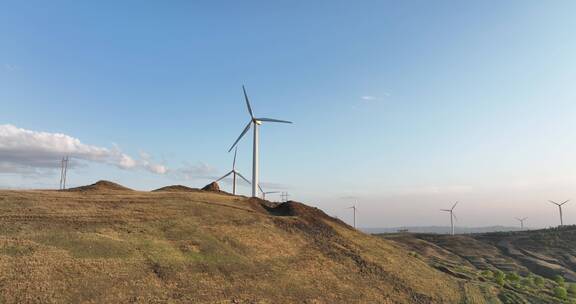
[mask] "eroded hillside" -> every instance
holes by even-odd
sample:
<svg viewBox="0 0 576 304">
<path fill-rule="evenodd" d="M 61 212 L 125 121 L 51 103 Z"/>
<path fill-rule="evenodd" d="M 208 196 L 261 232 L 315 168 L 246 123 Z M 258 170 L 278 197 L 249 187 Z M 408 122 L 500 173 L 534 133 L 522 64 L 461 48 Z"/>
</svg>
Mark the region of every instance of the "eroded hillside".
<svg viewBox="0 0 576 304">
<path fill-rule="evenodd" d="M 572 303 L 576 301 L 576 279 L 576 226 L 565 227 L 541 230 L 461 235 L 413 234 L 381 234 L 384 239 L 394 242 L 417 255 L 431 266 L 455 277 L 470 281 L 485 282 L 489 285 L 500 286 L 499 293 L 502 299 L 512 298 L 505 301 L 509 303 Z M 556 294 L 558 288 L 566 289 L 567 295 L 564 299 Z M 505 280 L 499 280 L 494 276 L 498 273 L 504 276 Z"/>
</svg>

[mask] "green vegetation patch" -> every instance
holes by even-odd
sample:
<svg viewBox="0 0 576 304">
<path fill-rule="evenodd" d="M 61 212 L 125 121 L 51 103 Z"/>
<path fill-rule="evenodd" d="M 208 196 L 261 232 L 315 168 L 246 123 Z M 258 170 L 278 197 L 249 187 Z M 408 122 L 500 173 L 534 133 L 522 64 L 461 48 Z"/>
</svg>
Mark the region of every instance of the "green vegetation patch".
<svg viewBox="0 0 576 304">
<path fill-rule="evenodd" d="M 126 258 L 133 254 L 133 250 L 128 242 L 116 239 L 95 233 L 86 233 L 57 231 L 46 232 L 32 237 L 33 240 L 44 245 L 49 246 L 68 251 L 71 256 L 78 258 Z"/>
<path fill-rule="evenodd" d="M 31 255 L 35 250 L 34 246 L 33 246 L 26 244 L 3 244 L 0 248 L 0 255 L 5 255 L 9 256 L 16 257 Z"/>
</svg>

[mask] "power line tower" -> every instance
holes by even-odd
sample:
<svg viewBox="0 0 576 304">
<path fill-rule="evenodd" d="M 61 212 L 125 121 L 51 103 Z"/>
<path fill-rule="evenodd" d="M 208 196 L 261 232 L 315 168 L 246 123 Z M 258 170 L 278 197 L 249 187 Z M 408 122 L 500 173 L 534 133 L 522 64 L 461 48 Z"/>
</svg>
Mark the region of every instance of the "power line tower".
<svg viewBox="0 0 576 304">
<path fill-rule="evenodd" d="M 289 195 L 288 192 L 282 192 L 281 196 L 282 202 L 287 202 L 288 200 Z"/>
<path fill-rule="evenodd" d="M 62 190 L 66 189 L 66 185 L 67 171 L 69 162 L 69 158 L 70 157 L 66 156 L 62 158 L 61 163 L 61 167 L 60 186 L 60 190 Z"/>
</svg>

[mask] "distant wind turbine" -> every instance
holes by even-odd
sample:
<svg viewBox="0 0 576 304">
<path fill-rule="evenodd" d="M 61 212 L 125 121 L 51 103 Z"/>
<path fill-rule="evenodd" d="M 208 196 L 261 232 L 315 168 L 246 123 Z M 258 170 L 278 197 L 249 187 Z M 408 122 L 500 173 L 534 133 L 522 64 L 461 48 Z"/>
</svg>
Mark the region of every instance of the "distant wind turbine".
<svg viewBox="0 0 576 304">
<path fill-rule="evenodd" d="M 249 130 L 252 126 L 254 127 L 253 140 L 253 157 L 252 180 L 252 197 L 257 197 L 258 192 L 259 178 L 259 138 L 258 127 L 264 122 L 291 123 L 293 123 L 289 121 L 267 118 L 256 118 L 253 113 L 246 91 L 243 85 L 243 91 L 248 111 L 250 116 L 250 120 L 240 135 L 231 147 L 228 152 L 230 152 L 237 144 L 240 140 Z"/>
<path fill-rule="evenodd" d="M 262 195 L 262 199 L 265 200 L 266 200 L 266 196 L 267 194 L 271 194 L 280 193 L 280 191 L 264 191 L 260 185 L 258 185 L 258 187 Z"/>
<path fill-rule="evenodd" d="M 453 235 L 455 234 L 454 225 L 454 220 L 456 217 L 453 211 L 456 206 L 458 203 L 457 201 L 452 207 L 451 209 L 441 209 L 441 211 L 449 212 L 450 214 L 451 231 L 451 235 Z"/>
<path fill-rule="evenodd" d="M 548 201 L 558 206 L 560 219 L 560 226 L 563 226 L 563 219 L 562 206 L 571 200 L 567 200 L 561 203 L 560 204 L 550 200 Z"/>
<path fill-rule="evenodd" d="M 524 228 L 524 221 L 528 218 L 527 217 L 523 218 L 514 218 L 520 222 L 521 230 L 525 229 Z"/>
<path fill-rule="evenodd" d="M 237 175 L 249 184 L 251 183 L 241 174 L 236 170 L 236 166 L 235 165 L 236 163 L 237 149 L 235 149 L 234 157 L 233 162 L 232 170 L 227 173 L 216 181 L 217 182 L 225 178 L 231 174 L 233 175 L 233 195 L 237 194 L 236 193 L 237 179 Z"/>
<path fill-rule="evenodd" d="M 353 209 L 353 227 L 356 228 L 356 209 L 357 209 L 355 205 L 352 206 L 347 208 L 348 209 Z"/>
</svg>

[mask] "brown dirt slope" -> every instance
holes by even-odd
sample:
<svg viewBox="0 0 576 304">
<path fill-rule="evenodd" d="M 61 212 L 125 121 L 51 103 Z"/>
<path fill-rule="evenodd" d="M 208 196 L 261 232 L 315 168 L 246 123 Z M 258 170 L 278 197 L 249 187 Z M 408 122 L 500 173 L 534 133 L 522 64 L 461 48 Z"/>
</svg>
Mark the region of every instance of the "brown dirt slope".
<svg viewBox="0 0 576 304">
<path fill-rule="evenodd" d="M 0 191 L 0 303 L 316 303 L 461 303 L 485 303 L 483 293 L 477 286 L 439 271 L 391 242 L 359 232 L 317 209 L 293 202 L 282 204 L 260 204 L 261 200 L 208 192 L 183 192 L 91 191 Z"/>
</svg>

